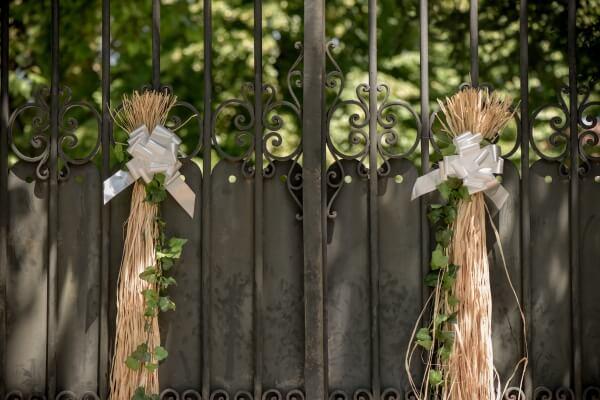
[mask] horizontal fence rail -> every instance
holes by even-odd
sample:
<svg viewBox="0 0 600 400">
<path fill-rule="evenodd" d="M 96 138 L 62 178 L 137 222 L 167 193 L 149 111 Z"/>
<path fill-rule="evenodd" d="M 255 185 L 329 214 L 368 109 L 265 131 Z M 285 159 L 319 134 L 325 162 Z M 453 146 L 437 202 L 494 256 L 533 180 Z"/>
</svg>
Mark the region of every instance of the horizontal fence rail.
<svg viewBox="0 0 600 400">
<path fill-rule="evenodd" d="M 179 100 L 167 125 L 175 130 L 187 122 L 196 142 L 180 170 L 196 195 L 196 216 L 191 220 L 169 197 L 162 211 L 170 234 L 189 239 L 175 273 L 177 311 L 160 317 L 161 336 L 171 356 L 160 367 L 161 399 L 194 400 L 413 399 L 403 365 L 414 322 L 429 296 L 422 279 L 429 268 L 430 238 L 426 211 L 432 199 L 409 200 L 416 177 L 435 167 L 429 155 L 441 152 L 434 125 L 438 109 L 430 105 L 429 0 L 419 0 L 420 105 L 398 98 L 391 87 L 381 80 L 378 67 L 378 0 L 368 0 L 368 81 L 351 88 L 339 63 L 337 41 L 325 39 L 325 0 L 304 2 L 304 40 L 295 44 L 296 59 L 287 70 L 283 91 L 263 76 L 263 1 L 253 1 L 253 79 L 239 88 L 236 97 L 219 101 L 214 85 L 213 1 L 203 0 L 202 26 L 186 27 L 203 31 L 203 72 L 197 79 L 202 105 Z M 111 175 L 111 148 L 116 144 L 111 112 L 111 62 L 111 1 L 101 1 L 101 105 L 98 109 L 90 99 L 75 99 L 60 74 L 61 5 L 58 0 L 50 1 L 50 86 L 40 88 L 28 103 L 9 109 L 9 52 L 10 2 L 2 2 L 0 21 L 0 398 L 6 400 L 107 399 L 116 310 L 116 290 L 131 190 L 126 190 L 107 205 L 102 205 L 102 181 Z M 519 1 L 519 107 L 515 117 L 518 137 L 507 153 L 502 183 L 511 197 L 494 218 L 501 244 L 488 234 L 492 278 L 495 362 L 500 376 L 507 378 L 526 348 L 530 354 L 522 393 L 512 384 L 504 399 L 600 399 L 600 328 L 597 260 L 600 256 L 600 162 L 588 147 L 598 145 L 595 87 L 577 81 L 577 1 L 568 0 L 568 83 L 558 91 L 556 104 L 530 105 L 528 0 Z M 151 75 L 142 90 L 178 91 L 161 80 L 161 1 L 151 1 Z M 480 78 L 478 1 L 469 1 L 470 80 L 461 87 L 488 87 Z M 98 131 L 88 154 L 74 157 L 80 123 L 74 116 L 84 112 Z M 557 114 L 548 122 L 552 133 L 544 148 L 534 139 L 534 125 L 550 112 Z M 502 269 L 502 251 L 525 313 L 524 325 Z M 347 146 L 342 146 L 333 132 L 341 119 Z M 289 126 L 298 130 L 299 141 L 287 146 Z M 220 134 L 234 137 L 235 152 L 223 145 Z M 21 148 L 25 131 L 33 132 L 27 148 Z M 398 143 L 410 137 L 407 147 Z"/>
</svg>

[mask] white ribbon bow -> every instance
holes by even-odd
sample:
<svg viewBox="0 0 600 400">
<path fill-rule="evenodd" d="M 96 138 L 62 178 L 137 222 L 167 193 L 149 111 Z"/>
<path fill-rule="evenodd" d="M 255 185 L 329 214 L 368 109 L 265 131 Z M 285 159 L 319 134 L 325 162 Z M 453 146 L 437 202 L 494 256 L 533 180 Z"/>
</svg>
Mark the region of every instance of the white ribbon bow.
<svg viewBox="0 0 600 400">
<path fill-rule="evenodd" d="M 414 184 L 411 200 L 435 190 L 439 184 L 451 177 L 462 179 L 463 185 L 467 187 L 469 194 L 484 192 L 499 210 L 510 195 L 499 182 L 494 175 L 502 174 L 503 168 L 503 159 L 500 155 L 500 150 L 498 146 L 492 144 L 481 147 L 482 135 L 466 132 L 452 139 L 457 151 L 458 155 L 445 156 L 439 165 L 439 169 L 434 170 L 418 178 Z"/>
<path fill-rule="evenodd" d="M 178 152 L 181 139 L 174 133 L 162 125 L 157 125 L 150 135 L 147 126 L 143 125 L 129 134 L 127 151 L 133 158 L 126 163 L 127 171 L 121 170 L 104 181 L 104 205 L 115 196 L 141 177 L 146 183 L 150 183 L 156 173 L 163 173 L 165 177 L 165 188 L 182 207 L 193 219 L 195 202 L 195 194 L 187 184 L 181 179 L 181 175 L 178 171 L 182 164 L 177 159 Z"/>
</svg>

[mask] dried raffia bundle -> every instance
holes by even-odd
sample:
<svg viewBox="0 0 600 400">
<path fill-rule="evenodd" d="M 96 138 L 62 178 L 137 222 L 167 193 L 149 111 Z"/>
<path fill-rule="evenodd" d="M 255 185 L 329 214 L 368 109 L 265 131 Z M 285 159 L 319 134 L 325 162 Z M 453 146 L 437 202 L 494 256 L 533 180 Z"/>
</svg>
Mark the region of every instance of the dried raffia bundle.
<svg viewBox="0 0 600 400">
<path fill-rule="evenodd" d="M 174 304 L 164 291 L 176 281 L 166 273 L 180 256 L 185 239 L 165 238 L 163 232 L 164 222 L 160 217 L 160 204 L 167 196 L 168 191 L 193 217 L 194 194 L 180 178 L 178 170 L 181 164 L 176 158 L 180 139 L 164 126 L 169 112 L 176 102 L 176 96 L 151 90 L 140 93 L 136 92 L 131 96 L 123 96 L 122 107 L 113 116 L 115 123 L 129 134 L 127 153 L 118 145 L 116 151 L 121 162 L 127 158 L 126 169 L 119 171 L 104 182 L 104 202 L 106 203 L 127 187 L 133 184 L 129 218 L 126 222 L 124 248 L 117 289 L 117 311 L 115 345 L 110 380 L 110 395 L 112 400 L 148 399 L 159 392 L 158 365 L 167 355 L 166 349 L 161 346 L 158 322 L 158 312 L 174 309 Z"/>
<path fill-rule="evenodd" d="M 436 246 L 431 259 L 431 272 L 426 276 L 425 284 L 433 288 L 431 295 L 416 324 L 406 358 L 405 365 L 413 392 L 421 399 L 437 398 L 444 400 L 485 400 L 502 399 L 508 387 L 508 383 L 503 387 L 494 367 L 492 339 L 492 301 L 486 239 L 486 212 L 485 195 L 500 209 L 509 195 L 494 176 L 502 173 L 503 163 L 498 146 L 491 144 L 512 117 L 511 101 L 485 89 L 467 88 L 439 103 L 442 115 L 439 119 L 445 132 L 453 142 L 445 151 L 438 168 L 418 179 L 413 190 L 413 199 L 436 189 L 447 202 L 433 206 L 429 215 L 435 234 Z M 418 387 L 410 373 L 411 362 L 419 347 L 426 350 L 424 379 Z M 521 365 L 525 371 L 527 360 L 526 355 L 515 367 L 515 372 L 508 379 L 509 384 Z M 428 309 L 432 309 L 428 325 L 419 329 Z M 504 265 L 511 288 L 510 278 Z"/>
</svg>

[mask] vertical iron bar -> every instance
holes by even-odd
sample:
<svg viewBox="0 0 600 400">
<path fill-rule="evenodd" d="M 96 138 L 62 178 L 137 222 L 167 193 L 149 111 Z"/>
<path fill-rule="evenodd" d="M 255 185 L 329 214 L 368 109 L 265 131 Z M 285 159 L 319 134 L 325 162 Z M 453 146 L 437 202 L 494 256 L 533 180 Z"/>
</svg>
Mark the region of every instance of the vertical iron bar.
<svg viewBox="0 0 600 400">
<path fill-rule="evenodd" d="M 254 399 L 262 399 L 263 341 L 263 216 L 263 138 L 262 115 L 262 94 L 263 90 L 262 75 L 262 0 L 254 0 L 254 80 L 255 144 L 255 158 L 254 211 L 254 272 L 255 276 L 254 289 L 254 354 L 255 360 L 254 383 Z"/>
<path fill-rule="evenodd" d="M 303 243 L 304 269 L 305 337 L 305 391 L 307 400 L 321 400 L 327 398 L 327 389 L 324 312 L 325 248 L 326 244 L 325 225 L 325 203 L 326 195 L 324 174 L 325 170 L 324 120 L 325 116 L 324 82 L 325 78 L 325 0 L 315 0 L 304 3 L 304 45 L 302 129 L 303 135 Z"/>
<path fill-rule="evenodd" d="M 473 87 L 479 87 L 479 74 L 478 51 L 478 43 L 479 39 L 478 32 L 478 0 L 470 0 L 470 48 L 471 68 L 470 67 L 471 74 L 471 83 Z"/>
<path fill-rule="evenodd" d="M 152 5 L 152 85 L 155 90 L 159 90 L 160 86 L 160 0 L 153 0 Z"/>
<path fill-rule="evenodd" d="M 575 392 L 575 398 L 581 398 L 582 392 L 581 349 L 580 302 L 579 298 L 580 290 L 579 238 L 579 168 L 578 101 L 576 47 L 576 17 L 577 5 L 576 0 L 569 0 L 568 7 L 568 53 L 569 75 L 570 157 L 570 194 L 569 199 L 570 219 L 570 256 L 571 290 L 571 314 L 573 357 L 572 365 L 573 377 L 573 384 Z"/>
<path fill-rule="evenodd" d="M 56 339 L 57 317 L 57 291 L 58 287 L 57 276 L 58 253 L 57 248 L 58 222 L 58 151 L 60 92 L 59 85 L 59 32 L 60 28 L 59 21 L 59 0 L 52 0 L 51 7 L 51 79 L 50 138 L 49 173 L 48 220 L 48 245 L 47 310 L 47 357 L 46 361 L 47 395 L 48 399 L 54 399 L 56 392 Z"/>
<path fill-rule="evenodd" d="M 98 395 L 102 398 L 106 398 L 108 394 L 109 349 L 108 332 L 108 309 L 109 287 L 110 227 L 110 203 L 102 207 L 101 214 L 102 233 L 100 283 L 101 288 L 100 293 L 99 357 L 98 374 Z M 102 123 L 101 127 L 102 161 L 102 182 L 110 176 L 110 139 L 111 135 L 110 98 L 110 11 L 110 0 L 102 0 L 102 37 L 101 42 L 102 48 L 101 52 L 102 62 Z"/>
<path fill-rule="evenodd" d="M 6 369 L 6 321 L 7 309 L 6 286 L 7 275 L 8 225 L 8 138 L 7 132 L 9 115 L 8 92 L 8 72 L 9 66 L 8 29 L 9 1 L 2 2 L 1 17 L 1 30 L 0 39 L 1 43 L 0 58 L 1 62 L 0 69 L 0 206 L 0 241 L 0 398 L 4 398 L 6 391 L 5 383 Z"/>
<path fill-rule="evenodd" d="M 204 24 L 203 29 L 204 51 L 204 73 L 203 80 L 204 88 L 203 103 L 204 107 L 203 134 L 203 179 L 202 183 L 201 212 L 202 233 L 201 237 L 202 247 L 202 281 L 201 285 L 202 295 L 202 399 L 209 399 L 210 395 L 210 316 L 210 253 L 211 245 L 210 241 L 211 223 L 210 205 L 211 201 L 211 174 L 212 102 L 212 15 L 211 0 L 204 0 L 203 7 L 203 14 Z"/>
<path fill-rule="evenodd" d="M 528 75 L 529 63 L 528 40 L 528 0 L 520 0 L 520 30 L 519 34 L 520 48 L 520 129 L 521 133 L 520 142 L 521 150 L 520 213 L 520 234 L 521 268 L 521 297 L 525 313 L 525 324 L 522 328 L 526 332 L 522 349 L 531 347 L 531 319 L 530 315 L 531 305 L 531 295 L 530 276 L 531 272 L 530 255 L 530 212 L 529 189 L 529 140 L 530 136 L 529 117 L 529 92 Z M 526 372 L 524 385 L 525 397 L 529 399 L 533 397 L 532 367 L 530 358 L 529 367 Z"/>
<path fill-rule="evenodd" d="M 429 100 L 429 56 L 428 52 L 429 48 L 428 21 L 428 0 L 420 0 L 420 78 L 421 96 L 420 100 L 421 112 L 421 161 L 422 173 L 425 174 L 429 171 L 429 149 L 430 131 Z M 430 247 L 430 238 L 429 225 L 427 217 L 427 197 L 423 195 L 420 199 L 421 227 L 421 258 L 422 262 L 421 275 L 422 280 L 429 269 Z M 428 294 L 428 289 L 422 284 L 422 304 L 424 307 Z"/>
<path fill-rule="evenodd" d="M 369 109 L 370 113 L 369 126 L 369 192 L 368 196 L 369 230 L 370 283 L 371 287 L 371 381 L 373 399 L 378 400 L 381 392 L 379 355 L 380 349 L 379 326 L 379 258 L 378 235 L 378 210 L 377 206 L 378 188 L 378 174 L 377 161 L 378 157 L 377 110 L 378 105 L 377 98 L 378 89 L 377 74 L 377 0 L 369 0 L 368 4 L 369 34 Z"/>
</svg>

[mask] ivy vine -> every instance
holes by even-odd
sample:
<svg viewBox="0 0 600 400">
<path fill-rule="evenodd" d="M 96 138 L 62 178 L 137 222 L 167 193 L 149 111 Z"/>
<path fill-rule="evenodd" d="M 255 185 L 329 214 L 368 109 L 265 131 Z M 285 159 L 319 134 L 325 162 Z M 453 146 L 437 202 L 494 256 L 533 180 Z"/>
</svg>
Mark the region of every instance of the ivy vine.
<svg viewBox="0 0 600 400">
<path fill-rule="evenodd" d="M 428 213 L 428 217 L 435 235 L 435 247 L 431 254 L 430 269 L 424 279 L 424 284 L 432 288 L 434 299 L 432 317 L 428 326 L 419 329 L 415 336 L 416 344 L 430 352 L 429 369 L 427 380 L 432 389 L 437 392 L 446 378 L 443 366 L 448 361 L 453 349 L 455 338 L 455 332 L 453 327 L 457 319 L 457 307 L 460 300 L 454 294 L 454 286 L 459 266 L 450 262 L 449 251 L 453 236 L 453 230 L 458 210 L 459 201 L 470 201 L 470 195 L 460 179 L 450 178 L 440 184 L 437 188 L 441 196 L 445 200 L 444 204 L 432 204 Z"/>
<path fill-rule="evenodd" d="M 149 287 L 142 291 L 145 307 L 144 313 L 145 323 L 144 329 L 148 334 L 145 342 L 141 343 L 127 358 L 125 362 L 128 368 L 138 371 L 144 369 L 150 373 L 154 372 L 162 361 L 168 357 L 168 352 L 164 347 L 159 345 L 150 349 L 149 341 L 151 333 L 153 319 L 158 316 L 160 312 L 175 310 L 176 306 L 172 299 L 167 295 L 167 289 L 176 284 L 176 280 L 169 274 L 177 261 L 181 256 L 182 251 L 187 239 L 172 237 L 167 238 L 165 234 L 165 222 L 158 213 L 156 220 L 158 234 L 155 245 L 155 265 L 146 267 L 139 277 L 148 283 Z M 146 193 L 145 201 L 159 205 L 167 198 L 164 174 L 155 174 L 152 181 L 145 185 Z M 140 385 L 135 392 L 131 400 L 158 400 L 159 394 L 146 393 L 146 388 Z"/>
</svg>

